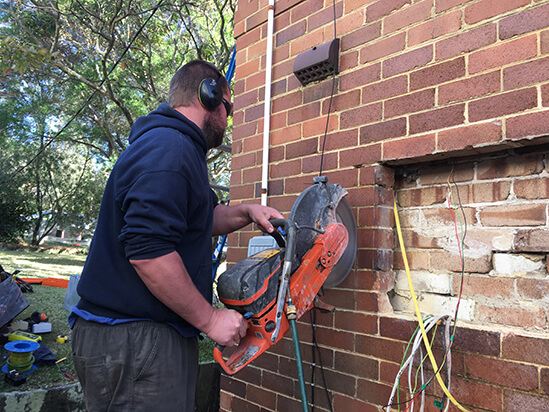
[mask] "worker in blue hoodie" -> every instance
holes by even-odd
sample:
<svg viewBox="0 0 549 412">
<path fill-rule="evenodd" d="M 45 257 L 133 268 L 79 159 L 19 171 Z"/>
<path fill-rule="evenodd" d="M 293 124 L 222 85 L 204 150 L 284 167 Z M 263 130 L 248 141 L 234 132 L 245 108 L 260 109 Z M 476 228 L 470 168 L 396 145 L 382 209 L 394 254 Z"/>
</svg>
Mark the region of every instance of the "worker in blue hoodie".
<svg viewBox="0 0 549 412">
<path fill-rule="evenodd" d="M 116 162 L 106 186 L 95 232 L 77 290 L 80 300 L 69 316 L 72 332 L 73 359 L 84 393 L 88 411 L 194 411 L 194 397 L 198 365 L 197 335 L 202 332 L 221 345 L 231 347 L 246 334 L 247 322 L 237 311 L 212 308 L 212 236 L 229 233 L 254 222 L 267 233 L 274 230 L 268 219 L 284 217 L 275 209 L 255 204 L 231 206 L 219 204 L 209 185 L 206 156 L 208 150 L 221 144 L 232 108 L 230 91 L 226 79 L 213 64 L 196 60 L 185 64 L 171 79 L 168 101 L 146 116 L 138 118 L 130 132 L 129 145 Z"/>
</svg>

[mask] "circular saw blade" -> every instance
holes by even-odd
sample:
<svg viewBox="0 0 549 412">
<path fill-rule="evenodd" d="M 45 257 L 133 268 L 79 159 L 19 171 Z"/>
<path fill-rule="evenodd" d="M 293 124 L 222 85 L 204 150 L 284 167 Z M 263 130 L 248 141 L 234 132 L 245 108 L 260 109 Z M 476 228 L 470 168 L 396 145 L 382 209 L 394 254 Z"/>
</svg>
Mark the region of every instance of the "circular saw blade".
<svg viewBox="0 0 549 412">
<path fill-rule="evenodd" d="M 298 227 L 314 227 L 318 229 L 324 229 L 328 224 L 338 222 L 343 224 L 347 230 L 349 238 L 349 242 L 339 262 L 334 267 L 322 287 L 327 288 L 335 287 L 343 281 L 351 269 L 355 258 L 357 246 L 357 233 L 356 222 L 349 204 L 344 197 L 348 192 L 339 185 L 324 183 L 317 183 L 304 190 L 295 202 L 290 212 L 289 219 L 296 223 Z M 296 259 L 300 262 L 302 258 L 313 245 L 319 233 L 312 230 L 301 229 L 296 232 Z"/>
</svg>

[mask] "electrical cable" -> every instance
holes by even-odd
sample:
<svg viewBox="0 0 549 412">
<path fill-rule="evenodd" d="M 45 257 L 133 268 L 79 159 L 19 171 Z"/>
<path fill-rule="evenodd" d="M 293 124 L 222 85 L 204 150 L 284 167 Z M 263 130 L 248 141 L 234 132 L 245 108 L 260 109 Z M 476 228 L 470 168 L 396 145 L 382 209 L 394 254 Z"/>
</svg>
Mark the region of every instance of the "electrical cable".
<svg viewBox="0 0 549 412">
<path fill-rule="evenodd" d="M 311 411 L 314 411 L 315 404 L 314 406 L 315 372 L 316 360 L 315 349 L 317 353 L 318 351 L 319 366 L 329 408 L 330 412 L 333 412 L 332 400 L 326 384 L 326 379 L 322 362 L 320 350 L 318 343 L 316 339 L 316 310 L 317 310 L 314 306 L 310 312 L 312 331 L 312 342 L 313 346 L 312 357 L 312 366 L 311 389 Z"/>
<path fill-rule="evenodd" d="M 318 352 L 319 365 L 327 399 L 330 411 L 333 412 L 332 401 L 328 390 L 323 366 L 321 358 L 321 354 L 316 337 L 316 309 L 313 305 L 311 316 L 312 334 L 312 366 L 311 389 L 311 410 L 314 411 L 314 401 L 315 387 L 314 380 L 316 363 L 315 350 Z M 333 71 L 331 91 L 328 108 L 326 119 L 326 125 L 322 145 L 319 172 L 319 176 L 322 176 L 325 147 L 329 125 L 329 120 L 335 88 L 336 72 L 335 70 Z M 334 40 L 337 38 L 336 19 L 337 21 L 336 14 L 335 0 L 332 1 L 333 14 Z"/>
<path fill-rule="evenodd" d="M 97 87 L 84 103 L 80 107 L 75 113 L 53 137 L 24 165 L 19 168 L 4 181 L 0 182 L 0 187 L 6 184 L 25 169 L 31 165 L 67 128 L 73 122 L 92 100 L 98 92 L 98 89 L 102 87 L 105 82 L 116 68 L 141 32 L 160 7 L 164 0 L 160 0 L 146 20 L 143 24 L 137 31 L 127 46 L 112 67 L 105 78 L 101 81 Z"/>
<path fill-rule="evenodd" d="M 323 163 L 327 134 L 329 126 L 329 120 L 334 93 L 336 76 L 336 72 L 335 69 L 332 78 L 332 83 L 331 92 L 326 120 L 326 125 L 323 140 L 321 152 L 321 157 L 319 171 L 319 176 L 322 176 L 323 167 Z M 336 24 L 336 17 L 335 0 L 333 0 L 333 14 L 334 36 L 334 41 L 337 37 Z"/>
</svg>

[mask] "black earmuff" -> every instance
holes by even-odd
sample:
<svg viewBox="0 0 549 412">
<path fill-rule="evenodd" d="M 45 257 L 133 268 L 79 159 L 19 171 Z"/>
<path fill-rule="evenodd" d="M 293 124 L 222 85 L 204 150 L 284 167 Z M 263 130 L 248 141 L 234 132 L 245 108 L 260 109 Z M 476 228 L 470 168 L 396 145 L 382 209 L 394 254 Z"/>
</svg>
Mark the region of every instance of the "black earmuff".
<svg viewBox="0 0 549 412">
<path fill-rule="evenodd" d="M 206 78 L 201 82 L 199 86 L 199 90 L 198 94 L 200 103 L 208 110 L 213 110 L 221 104 L 223 97 L 223 93 L 221 85 L 219 82 L 211 78 Z"/>
</svg>

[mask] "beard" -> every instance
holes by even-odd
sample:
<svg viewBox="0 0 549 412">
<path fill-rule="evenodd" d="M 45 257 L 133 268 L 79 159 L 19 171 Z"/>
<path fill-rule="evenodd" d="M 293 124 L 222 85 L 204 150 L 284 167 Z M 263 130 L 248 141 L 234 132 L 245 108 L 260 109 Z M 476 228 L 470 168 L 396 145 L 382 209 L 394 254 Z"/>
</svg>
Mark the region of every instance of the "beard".
<svg viewBox="0 0 549 412">
<path fill-rule="evenodd" d="M 219 124 L 214 113 L 209 113 L 206 117 L 203 125 L 202 130 L 205 136 L 207 145 L 209 149 L 217 147 L 222 144 L 225 133 L 225 127 Z"/>
</svg>

